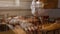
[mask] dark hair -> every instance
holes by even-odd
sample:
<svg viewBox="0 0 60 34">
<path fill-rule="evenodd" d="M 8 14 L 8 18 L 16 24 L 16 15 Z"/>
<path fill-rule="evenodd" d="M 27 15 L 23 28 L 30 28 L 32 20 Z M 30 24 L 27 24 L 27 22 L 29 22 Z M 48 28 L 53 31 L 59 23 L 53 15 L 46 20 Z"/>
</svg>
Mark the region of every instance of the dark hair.
<svg viewBox="0 0 60 34">
<path fill-rule="evenodd" d="M 39 0 L 35 0 L 37 1 Z"/>
</svg>

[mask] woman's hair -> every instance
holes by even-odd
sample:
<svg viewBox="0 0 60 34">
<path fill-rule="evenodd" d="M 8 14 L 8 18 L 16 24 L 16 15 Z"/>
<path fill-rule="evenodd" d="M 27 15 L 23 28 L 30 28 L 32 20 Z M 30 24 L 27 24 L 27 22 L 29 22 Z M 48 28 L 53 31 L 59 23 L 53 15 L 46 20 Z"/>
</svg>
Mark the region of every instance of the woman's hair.
<svg viewBox="0 0 60 34">
<path fill-rule="evenodd" d="M 35 0 L 37 1 L 39 0 Z"/>
</svg>

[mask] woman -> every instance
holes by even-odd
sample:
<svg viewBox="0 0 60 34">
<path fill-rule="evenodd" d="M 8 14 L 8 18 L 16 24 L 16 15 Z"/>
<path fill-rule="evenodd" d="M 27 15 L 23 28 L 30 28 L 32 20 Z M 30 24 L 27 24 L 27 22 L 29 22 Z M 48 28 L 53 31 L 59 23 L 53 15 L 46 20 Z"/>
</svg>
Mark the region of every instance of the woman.
<svg viewBox="0 0 60 34">
<path fill-rule="evenodd" d="M 43 8 L 44 7 L 44 3 L 42 1 L 38 0 L 33 0 L 31 6 L 32 13 L 36 18 L 37 16 L 42 25 L 43 21 L 43 18 L 39 16 L 44 16 L 45 14 L 44 15 L 45 12 Z"/>
<path fill-rule="evenodd" d="M 41 13 L 45 12 L 43 11 L 42 10 L 44 6 L 44 3 L 39 0 L 33 0 L 31 6 L 32 14 L 35 16 L 40 16 L 40 12 Z"/>
<path fill-rule="evenodd" d="M 36 5 L 36 0 L 33 0 L 31 6 L 31 11 L 33 15 L 35 15 L 35 11 Z"/>
</svg>

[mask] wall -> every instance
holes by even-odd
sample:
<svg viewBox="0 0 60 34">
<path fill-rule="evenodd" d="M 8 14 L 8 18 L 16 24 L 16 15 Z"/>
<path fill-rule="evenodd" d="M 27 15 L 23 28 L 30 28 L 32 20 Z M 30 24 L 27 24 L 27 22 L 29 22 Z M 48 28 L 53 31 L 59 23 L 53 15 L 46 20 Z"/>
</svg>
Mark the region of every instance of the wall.
<svg viewBox="0 0 60 34">
<path fill-rule="evenodd" d="M 9 16 L 14 15 L 20 15 L 24 16 L 27 15 L 31 15 L 31 14 L 30 10 L 20 10 L 22 9 L 18 10 L 14 9 L 16 10 L 0 10 L 0 15 L 10 14 L 9 15 Z"/>
<path fill-rule="evenodd" d="M 60 0 L 58 0 L 58 8 L 60 8 Z"/>
<path fill-rule="evenodd" d="M 15 6 L 9 7 L 9 5 L 6 9 L 6 7 L 1 8 L 3 7 L 0 7 L 0 15 L 4 14 L 15 15 L 31 15 L 31 14 L 30 10 L 31 12 L 30 8 L 31 2 L 33 0 L 20 0 L 20 6 Z M 6 1 L 11 2 L 15 2 L 15 0 L 7 0 Z M 4 1 L 6 0 L 1 0 L 0 1 Z M 6 3 L 7 2 L 5 2 L 5 3 Z M 4 3 L 4 5 L 5 5 L 5 4 Z M 0 4 L 0 6 L 1 6 L 1 5 Z M 17 11 L 17 9 L 18 9 L 18 10 Z"/>
<path fill-rule="evenodd" d="M 1 6 L 0 9 L 0 15 L 3 14 L 8 14 L 9 12 L 9 15 L 32 15 L 31 12 L 30 8 L 31 2 L 33 0 L 20 0 L 20 7 L 18 7 L 18 11 L 16 7 L 14 8 L 12 8 L 8 9 L 10 8 L 6 9 L 6 8 L 1 10 Z M 44 14 L 42 15 L 49 15 L 51 17 L 56 17 L 54 18 L 59 17 L 60 17 L 60 9 L 47 9 L 49 10 L 46 9 Z M 10 11 L 10 9 L 11 9 L 11 10 Z"/>
<path fill-rule="evenodd" d="M 45 9 L 46 12 L 45 12 L 45 14 L 48 14 L 50 17 L 54 17 L 54 18 L 60 17 L 60 9 Z M 47 11 L 46 10 L 47 10 Z M 47 13 L 46 13 L 47 12 Z"/>
</svg>

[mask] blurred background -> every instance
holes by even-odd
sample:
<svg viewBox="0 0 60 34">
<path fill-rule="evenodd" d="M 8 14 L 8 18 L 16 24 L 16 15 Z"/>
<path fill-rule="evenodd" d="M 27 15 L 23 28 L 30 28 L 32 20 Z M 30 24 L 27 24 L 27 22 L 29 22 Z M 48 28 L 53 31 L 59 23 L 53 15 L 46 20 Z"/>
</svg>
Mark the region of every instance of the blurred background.
<svg viewBox="0 0 60 34">
<path fill-rule="evenodd" d="M 40 33 L 44 34 L 60 34 L 60 0 L 42 0 L 40 1 L 44 3 L 44 8 L 43 6 L 44 12 L 40 11 L 44 14 L 40 14 L 43 15 L 39 17 L 35 16 L 32 16 L 31 9 L 31 5 L 33 0 L 0 0 L 0 34 L 6 34 L 4 33 L 8 34 L 9 32 L 9 34 L 13 33 L 11 34 L 42 34 Z M 30 17 L 25 17 L 28 16 Z M 50 32 L 50 30 L 51 30 L 51 31 Z M 46 32 L 47 32 L 48 33 L 46 33 Z M 8 33 L 7 33 L 7 32 L 8 32 Z"/>
<path fill-rule="evenodd" d="M 30 8 L 32 0 L 0 0 L 0 15 L 9 14 L 9 16 L 14 15 L 24 15 L 22 16 L 33 15 L 31 13 L 31 9 Z M 60 0 L 40 0 L 46 4 L 44 5 L 45 13 L 42 15 L 49 15 L 51 17 L 60 17 L 59 14 L 60 16 Z"/>
</svg>

